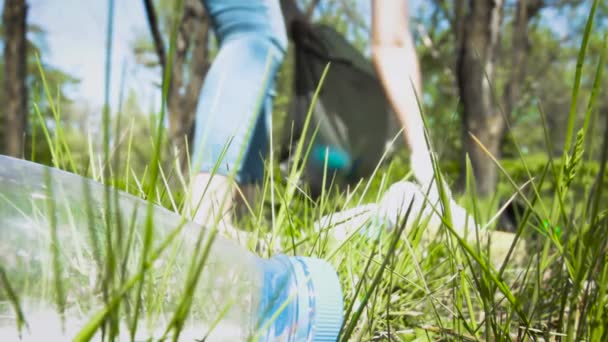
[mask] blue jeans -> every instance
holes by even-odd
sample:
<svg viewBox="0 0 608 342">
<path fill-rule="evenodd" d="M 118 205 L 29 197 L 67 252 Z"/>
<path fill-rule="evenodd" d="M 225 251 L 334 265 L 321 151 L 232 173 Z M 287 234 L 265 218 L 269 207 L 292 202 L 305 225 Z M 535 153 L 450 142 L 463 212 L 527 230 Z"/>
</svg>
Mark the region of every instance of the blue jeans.
<svg viewBox="0 0 608 342">
<path fill-rule="evenodd" d="M 212 172 L 217 163 L 216 174 L 229 175 L 236 170 L 236 180 L 240 183 L 253 183 L 262 181 L 264 173 L 264 160 L 269 149 L 268 136 L 271 125 L 271 115 L 275 78 L 284 58 L 288 43 L 282 14 L 278 0 L 201 0 L 207 11 L 220 46 L 219 51 L 206 77 L 197 108 L 192 161 L 193 172 Z"/>
</svg>

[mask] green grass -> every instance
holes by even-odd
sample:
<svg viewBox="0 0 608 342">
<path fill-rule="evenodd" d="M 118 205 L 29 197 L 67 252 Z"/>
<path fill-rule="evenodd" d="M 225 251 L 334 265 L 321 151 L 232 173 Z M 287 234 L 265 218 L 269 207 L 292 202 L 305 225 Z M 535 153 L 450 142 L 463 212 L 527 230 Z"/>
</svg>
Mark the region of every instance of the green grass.
<svg viewBox="0 0 608 342">
<path fill-rule="evenodd" d="M 507 258 L 495 266 L 484 241 L 467 242 L 454 234 L 450 211 L 443 212 L 443 224 L 435 240 L 429 243 L 421 238 L 426 223 L 408 211 L 397 228 L 373 238 L 354 233 L 342 242 L 332 238 L 331 229 L 316 232 L 313 223 L 320 218 L 363 203 L 378 201 L 388 184 L 408 177 L 406 169 L 397 159 L 346 193 L 332 187 L 312 200 L 298 184 L 309 146 L 298 145 L 295 164 L 283 179 L 276 165 L 270 163 L 258 204 L 250 203 L 250 214 L 239 224 L 251 233 L 243 245 L 253 250 L 262 243 L 287 254 L 316 256 L 326 259 L 337 269 L 344 294 L 345 318 L 339 338 L 344 341 L 373 340 L 487 340 L 608 340 L 608 209 L 603 186 L 605 178 L 606 146 L 599 162 L 590 160 L 587 148 L 595 138 L 588 130 L 598 123 L 595 105 L 605 62 L 606 40 L 595 74 L 583 126 L 576 131 L 574 118 L 589 37 L 598 0 L 591 8 L 578 59 L 567 138 L 561 160 L 533 165 L 519 151 L 519 177 L 515 177 L 497 160 L 502 180 L 495 198 L 476 198 L 470 163 L 465 164 L 467 189 L 460 200 L 483 227 L 497 213 L 497 197 L 513 197 L 525 204 L 526 210 L 518 223 L 516 239 Z M 125 164 L 113 163 L 110 151 L 109 105 L 105 107 L 103 154 L 97 156 L 91 146 L 86 167 L 77 165 L 61 126 L 50 132 L 35 106 L 55 167 L 75 172 L 112 186 L 99 198 L 94 198 L 87 183 L 83 181 L 84 203 L 55 202 L 52 198 L 24 215 L 49 227 L 50 245 L 38 246 L 48 258 L 39 269 L 23 270 L 41 276 L 40 286 L 0 265 L 0 312 L 13 312 L 17 330 L 29 326 L 25 303 L 31 297 L 45 298 L 60 313 L 82 312 L 91 314 L 78 327 L 73 340 L 86 341 L 96 334 L 109 341 L 125 332 L 132 340 L 141 329 L 162 323 L 166 339 L 177 339 L 190 322 L 205 321 L 212 330 L 229 314 L 230 297 L 206 298 L 195 290 L 219 272 L 210 257 L 217 239 L 216 226 L 195 235 L 188 254 L 178 242 L 186 223 L 184 201 L 188 196 L 187 175 L 181 175 L 176 162 L 165 162 L 164 109 L 160 114 L 149 147 L 155 152 L 141 175 L 131 166 L 132 132 L 128 132 L 126 149 L 115 153 L 126 153 Z M 116 190 L 120 188 L 144 198 L 148 205 L 138 208 L 140 223 L 136 224 L 136 215 L 122 217 Z M 183 216 L 169 227 L 158 227 L 152 204 L 164 205 Z M 84 276 L 62 277 L 84 267 L 94 268 L 101 282 L 91 290 Z M 58 230 L 57 221 L 71 222 L 70 240 Z M 49 95 L 49 101 L 55 121 L 59 124 L 60 112 Z M 9 200 L 1 202 L 0 210 L 14 210 Z M 166 95 L 169 71 L 165 71 L 163 91 Z M 415 222 L 411 230 L 405 231 L 405 221 Z M 516 247 L 526 241 L 525 255 Z M 439 189 L 445 204 L 448 200 L 443 187 Z M 47 180 L 48 190 L 57 191 L 52 182 Z M 223 285 L 239 287 L 236 279 Z M 82 292 L 75 302 L 69 294 Z M 200 338 L 210 334 L 201 328 Z M 175 44 L 175 25 L 170 52 Z M 96 293 L 100 298 L 85 299 Z M 263 257 L 274 254 L 268 249 Z M 440 164 L 434 164 L 441 175 Z"/>
</svg>

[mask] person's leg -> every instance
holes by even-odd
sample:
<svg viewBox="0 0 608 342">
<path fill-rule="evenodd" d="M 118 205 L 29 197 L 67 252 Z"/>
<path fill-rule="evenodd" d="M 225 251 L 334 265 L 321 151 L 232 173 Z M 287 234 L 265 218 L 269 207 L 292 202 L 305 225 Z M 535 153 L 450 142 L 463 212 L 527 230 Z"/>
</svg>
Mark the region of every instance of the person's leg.
<svg viewBox="0 0 608 342">
<path fill-rule="evenodd" d="M 235 194 L 235 213 L 237 218 L 241 218 L 249 214 L 252 207 L 258 197 L 260 189 L 264 179 L 265 165 L 265 161 L 269 153 L 270 147 L 269 136 L 271 132 L 272 122 L 272 106 L 275 92 L 271 90 L 266 96 L 263 108 L 252 131 L 252 136 L 240 170 L 239 185 L 238 194 Z"/>
<path fill-rule="evenodd" d="M 194 211 L 194 220 L 202 224 L 213 223 L 222 208 L 224 212 L 231 207 L 234 185 L 229 175 L 234 174 L 236 182 L 250 183 L 261 180 L 263 169 L 260 152 L 267 149 L 266 117 L 259 113 L 268 111 L 270 91 L 286 50 L 287 40 L 279 4 L 276 0 L 239 1 L 235 0 L 202 0 L 209 14 L 220 43 L 220 50 L 206 78 L 197 110 L 192 162 L 194 177 L 192 181 L 191 207 Z"/>
</svg>

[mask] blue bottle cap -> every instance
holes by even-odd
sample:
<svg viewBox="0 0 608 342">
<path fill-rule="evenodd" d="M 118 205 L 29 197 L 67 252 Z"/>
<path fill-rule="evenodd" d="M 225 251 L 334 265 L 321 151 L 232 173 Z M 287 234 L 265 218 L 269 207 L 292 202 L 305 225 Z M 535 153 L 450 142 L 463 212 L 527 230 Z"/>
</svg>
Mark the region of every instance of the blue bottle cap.
<svg viewBox="0 0 608 342">
<path fill-rule="evenodd" d="M 296 270 L 296 279 L 299 288 L 303 283 L 308 287 L 310 318 L 310 325 L 313 342 L 322 342 L 337 341 L 343 321 L 343 301 L 342 292 L 339 279 L 336 272 L 332 266 L 324 260 L 307 257 L 291 257 L 290 260 Z M 301 305 L 299 307 L 304 309 L 307 305 Z M 298 310 L 302 315 L 307 313 Z M 300 279 L 303 275 L 307 279 Z"/>
</svg>

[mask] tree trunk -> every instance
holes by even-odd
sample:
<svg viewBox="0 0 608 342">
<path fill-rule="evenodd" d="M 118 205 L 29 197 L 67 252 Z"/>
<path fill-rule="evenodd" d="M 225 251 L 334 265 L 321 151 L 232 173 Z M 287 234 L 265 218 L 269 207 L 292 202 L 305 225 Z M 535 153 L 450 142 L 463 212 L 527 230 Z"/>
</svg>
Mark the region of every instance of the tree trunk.
<svg viewBox="0 0 608 342">
<path fill-rule="evenodd" d="M 309 22 L 311 18 L 306 16 L 308 15 L 299 8 L 296 0 L 281 0 L 280 2 L 283 16 L 284 18 L 286 29 L 291 39 L 291 29 L 293 22 L 297 21 L 304 22 Z"/>
<path fill-rule="evenodd" d="M 500 141 L 505 123 L 493 99 L 492 86 L 500 26 L 502 20 L 503 0 L 468 0 L 468 14 L 463 16 L 464 24 L 460 23 L 462 29 L 457 60 L 457 77 L 459 92 L 461 100 L 461 110 L 464 130 L 463 139 L 464 154 L 469 156 L 471 161 L 479 195 L 487 195 L 494 191 L 497 183 L 497 168 L 479 145 L 472 139 L 471 135 L 477 137 L 487 150 L 498 159 L 500 155 Z"/>
<path fill-rule="evenodd" d="M 195 117 L 195 113 L 204 79 L 209 66 L 208 55 L 208 41 L 209 21 L 201 1 L 197 0 L 184 0 L 183 11 L 176 39 L 176 47 L 170 70 L 171 74 L 167 102 L 169 114 L 169 142 L 174 158 L 178 158 L 182 171 L 188 170 L 186 154 L 186 141 L 191 152 L 191 146 Z M 157 55 L 164 74 L 169 58 L 164 54 L 166 50 L 161 36 L 157 17 L 151 0 L 144 0 L 144 4 Z"/>
<path fill-rule="evenodd" d="M 513 21 L 513 32 L 511 52 L 511 58 L 510 75 L 508 83 L 505 89 L 504 103 L 505 112 L 507 116 L 512 115 L 513 110 L 517 107 L 517 103 L 520 97 L 521 88 L 525 78 L 525 67 L 530 46 L 528 36 L 529 21 L 540 11 L 544 4 L 544 0 L 519 0 L 516 5 L 516 9 Z"/>
<path fill-rule="evenodd" d="M 4 80 L 5 116 L 5 153 L 10 156 L 19 157 L 23 156 L 24 138 L 27 125 L 27 117 L 28 113 L 27 106 L 26 67 L 26 22 L 27 6 L 24 0 L 4 0 L 3 19 L 5 34 L 4 54 L 5 64 Z"/>
<path fill-rule="evenodd" d="M 169 112 L 169 131 L 170 141 L 175 153 L 174 157 L 179 158 L 183 171 L 188 169 L 186 153 L 192 151 L 191 146 L 196 111 L 202 86 L 209 66 L 208 59 L 208 41 L 209 21 L 201 2 L 197 0 L 185 0 L 182 19 L 177 33 L 176 50 L 171 69 L 171 80 L 170 89 L 167 101 Z M 186 151 L 188 146 L 190 151 Z"/>
</svg>

